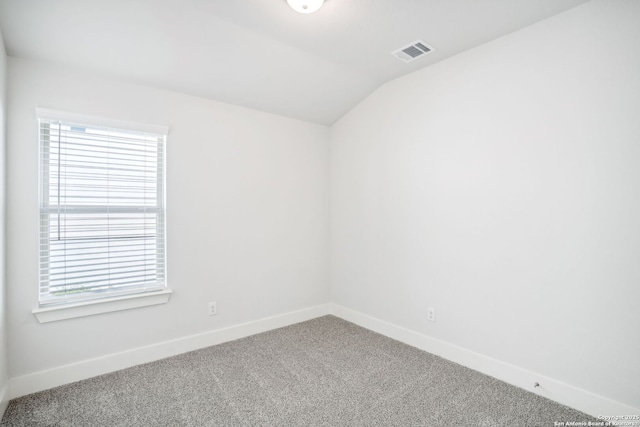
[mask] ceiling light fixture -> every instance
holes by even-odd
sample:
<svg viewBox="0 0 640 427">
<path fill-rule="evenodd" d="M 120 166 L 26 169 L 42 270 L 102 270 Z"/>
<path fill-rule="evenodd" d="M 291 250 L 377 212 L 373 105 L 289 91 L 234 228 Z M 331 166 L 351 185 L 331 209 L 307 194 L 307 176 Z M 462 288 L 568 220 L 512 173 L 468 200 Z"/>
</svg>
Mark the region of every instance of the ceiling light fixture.
<svg viewBox="0 0 640 427">
<path fill-rule="evenodd" d="M 323 4 L 324 0 L 287 0 L 287 2 L 291 8 L 300 13 L 311 13 L 317 11 Z"/>
</svg>

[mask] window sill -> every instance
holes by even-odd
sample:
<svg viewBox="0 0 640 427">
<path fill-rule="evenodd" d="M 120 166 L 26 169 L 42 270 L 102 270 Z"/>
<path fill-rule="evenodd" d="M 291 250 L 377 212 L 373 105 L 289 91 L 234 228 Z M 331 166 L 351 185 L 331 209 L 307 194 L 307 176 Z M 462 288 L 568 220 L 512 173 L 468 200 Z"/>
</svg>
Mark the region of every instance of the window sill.
<svg viewBox="0 0 640 427">
<path fill-rule="evenodd" d="M 172 293 L 171 289 L 163 291 L 125 296 L 107 299 L 71 304 L 60 306 L 34 309 L 32 312 L 40 323 L 45 323 L 74 318 L 141 307 L 167 303 Z"/>
</svg>

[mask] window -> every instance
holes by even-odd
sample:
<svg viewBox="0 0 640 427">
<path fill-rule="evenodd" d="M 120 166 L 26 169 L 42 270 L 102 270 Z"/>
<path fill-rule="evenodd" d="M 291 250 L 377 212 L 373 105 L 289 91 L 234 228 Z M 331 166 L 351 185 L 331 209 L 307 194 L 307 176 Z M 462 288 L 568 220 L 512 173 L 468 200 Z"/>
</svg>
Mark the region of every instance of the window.
<svg viewBox="0 0 640 427">
<path fill-rule="evenodd" d="M 165 247 L 164 154 L 167 128 L 152 126 L 96 125 L 101 121 L 39 109 L 40 169 L 40 263 L 39 298 L 40 306 L 45 307 L 165 290 Z"/>
</svg>

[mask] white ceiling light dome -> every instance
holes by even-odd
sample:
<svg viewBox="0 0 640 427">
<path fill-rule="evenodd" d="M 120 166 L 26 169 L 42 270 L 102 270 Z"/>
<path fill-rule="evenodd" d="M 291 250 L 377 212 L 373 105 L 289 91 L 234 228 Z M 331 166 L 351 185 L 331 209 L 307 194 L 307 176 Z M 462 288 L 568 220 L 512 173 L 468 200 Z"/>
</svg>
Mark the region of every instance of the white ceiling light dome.
<svg viewBox="0 0 640 427">
<path fill-rule="evenodd" d="M 323 4 L 324 0 L 287 0 L 288 4 L 292 8 L 296 11 L 302 13 L 311 13 L 317 11 Z"/>
</svg>

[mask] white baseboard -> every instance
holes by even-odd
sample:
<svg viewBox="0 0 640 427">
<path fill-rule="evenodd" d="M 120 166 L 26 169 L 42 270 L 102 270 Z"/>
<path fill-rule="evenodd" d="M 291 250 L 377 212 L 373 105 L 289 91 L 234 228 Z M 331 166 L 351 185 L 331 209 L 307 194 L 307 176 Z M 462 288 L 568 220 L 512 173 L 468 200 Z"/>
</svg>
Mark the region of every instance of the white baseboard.
<svg viewBox="0 0 640 427">
<path fill-rule="evenodd" d="M 13 378 L 10 381 L 10 397 L 14 398 L 122 369 L 230 341 L 309 320 L 329 314 L 329 303 L 308 308 L 220 329 L 129 350 L 58 367 Z"/>
<path fill-rule="evenodd" d="M 9 395 L 9 381 L 8 381 L 4 384 L 3 384 L 1 389 L 0 390 L 0 420 L 1 420 L 8 406 L 10 398 Z"/>
<path fill-rule="evenodd" d="M 391 338 L 470 368 L 549 399 L 596 417 L 601 416 L 628 415 L 640 415 L 640 409 L 632 407 L 627 405 L 553 379 L 475 352 L 381 320 L 336 304 L 331 304 L 331 314 L 358 325 Z M 534 387 L 535 382 L 540 383 L 540 387 Z"/>
<path fill-rule="evenodd" d="M 83 361 L 13 378 L 0 391 L 0 420 L 10 398 L 14 398 L 126 368 L 241 338 L 331 314 L 373 331 L 457 363 L 594 416 L 605 415 L 640 415 L 640 409 L 635 408 L 562 382 L 454 345 L 335 304 L 325 304 L 207 332 Z M 532 387 L 537 382 L 541 387 Z"/>
</svg>

